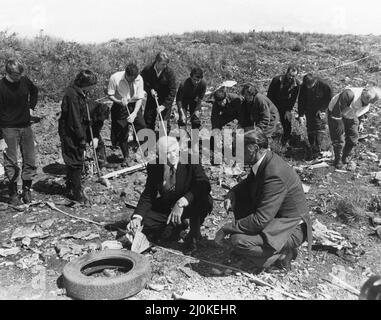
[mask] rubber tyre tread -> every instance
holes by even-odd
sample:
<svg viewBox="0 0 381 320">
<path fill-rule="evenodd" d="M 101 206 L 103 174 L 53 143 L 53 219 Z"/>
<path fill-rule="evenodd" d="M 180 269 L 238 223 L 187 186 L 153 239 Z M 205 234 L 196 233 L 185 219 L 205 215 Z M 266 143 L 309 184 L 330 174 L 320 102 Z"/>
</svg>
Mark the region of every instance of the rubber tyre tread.
<svg viewBox="0 0 381 320">
<path fill-rule="evenodd" d="M 151 269 L 150 264 L 147 258 L 137 253 L 129 251 L 123 250 L 108 249 L 103 251 L 87 254 L 66 264 L 63 270 L 63 282 L 67 295 L 73 298 L 83 300 L 120 300 L 134 295 L 144 289 L 147 282 L 151 276 Z M 109 259 L 123 259 L 132 263 L 132 267 L 127 273 L 113 277 L 89 277 L 81 272 L 84 267 L 92 263 Z M 105 261 L 105 269 L 111 265 Z"/>
</svg>

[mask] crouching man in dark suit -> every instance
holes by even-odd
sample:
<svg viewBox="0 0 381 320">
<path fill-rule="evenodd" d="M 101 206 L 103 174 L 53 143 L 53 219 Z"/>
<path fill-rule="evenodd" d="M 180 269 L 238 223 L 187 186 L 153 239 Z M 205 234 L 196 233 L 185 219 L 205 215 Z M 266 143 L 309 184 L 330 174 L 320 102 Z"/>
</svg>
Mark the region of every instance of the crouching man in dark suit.
<svg viewBox="0 0 381 320">
<path fill-rule="evenodd" d="M 267 138 L 260 128 L 257 127 L 245 133 L 244 139 L 245 149 L 245 163 L 253 166 L 247 178 L 235 186 L 227 195 L 224 203 L 226 210 L 233 210 L 235 218 L 234 222 L 228 223 L 221 228 L 216 236 L 216 242 L 230 234 L 229 242 L 235 253 L 249 258 L 257 268 L 267 268 L 275 262 L 278 267 L 290 270 L 291 266 L 291 260 L 296 258 L 298 248 L 308 237 L 309 243 L 309 250 L 311 245 L 311 226 L 307 204 L 300 179 L 296 173 L 284 160 L 274 153 L 268 150 L 268 142 Z"/>
<path fill-rule="evenodd" d="M 171 240 L 177 240 L 181 231 L 186 229 L 189 223 L 190 230 L 185 241 L 185 248 L 192 251 L 197 248 L 197 241 L 201 238 L 200 230 L 200 226 L 203 222 L 207 214 L 211 212 L 213 205 L 212 198 L 210 195 L 211 188 L 209 180 L 200 164 L 183 164 L 179 162 L 179 145 L 175 137 L 164 136 L 159 139 L 157 145 L 159 153 L 159 164 L 149 164 L 147 167 L 147 176 L 146 185 L 130 222 L 127 226 L 127 230 L 131 231 L 143 225 L 143 232 L 149 239 L 154 240 L 158 239 L 166 241 Z"/>
</svg>

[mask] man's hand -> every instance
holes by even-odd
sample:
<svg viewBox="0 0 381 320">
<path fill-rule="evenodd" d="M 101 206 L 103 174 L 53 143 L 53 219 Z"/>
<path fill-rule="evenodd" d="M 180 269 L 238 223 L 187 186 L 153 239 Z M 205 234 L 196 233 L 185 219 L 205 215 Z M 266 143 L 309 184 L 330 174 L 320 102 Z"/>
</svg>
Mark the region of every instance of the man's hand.
<svg viewBox="0 0 381 320">
<path fill-rule="evenodd" d="M 170 215 L 168 216 L 167 223 L 168 224 L 172 222 L 174 225 L 178 225 L 182 223 L 181 219 L 183 212 L 183 208 L 180 208 L 178 204 L 176 203 L 172 210 Z"/>
<path fill-rule="evenodd" d="M 122 106 L 127 107 L 129 102 L 128 98 L 124 97 L 121 99 L 121 102 Z"/>
<path fill-rule="evenodd" d="M 292 121 L 292 116 L 291 111 L 286 111 L 284 117 L 284 118 L 290 122 Z"/>
<path fill-rule="evenodd" d="M 157 92 L 153 89 L 151 89 L 151 94 L 154 98 L 157 97 Z"/>
<path fill-rule="evenodd" d="M 132 112 L 127 119 L 127 120 L 129 123 L 133 123 L 134 122 L 137 115 L 135 112 Z"/>
<path fill-rule="evenodd" d="M 157 108 L 157 112 L 160 113 L 166 109 L 166 107 L 162 105 L 161 105 Z"/>
<path fill-rule="evenodd" d="M 1 139 L 0 142 L 0 151 L 4 151 L 8 147 L 4 139 Z"/>
<path fill-rule="evenodd" d="M 126 228 L 127 232 L 130 232 L 135 233 L 137 229 L 141 227 L 141 223 L 142 219 L 140 217 L 134 216 L 133 216 L 129 223 L 128 223 Z"/>
<path fill-rule="evenodd" d="M 187 207 L 189 204 L 188 200 L 184 197 L 181 197 L 177 202 L 177 204 L 180 208 Z"/>
<path fill-rule="evenodd" d="M 326 115 L 325 112 L 323 112 L 318 110 L 316 114 L 318 118 L 323 119 L 325 119 Z"/>
<path fill-rule="evenodd" d="M 86 148 L 86 143 L 85 139 L 82 139 L 79 144 L 80 149 L 81 149 L 85 150 Z"/>
<path fill-rule="evenodd" d="M 234 192 L 229 192 L 226 197 L 224 201 L 224 207 L 227 213 L 230 211 L 234 211 L 235 207 L 235 196 Z"/>
<path fill-rule="evenodd" d="M 92 143 L 91 141 L 91 145 L 93 145 L 95 149 L 98 148 L 99 139 L 97 138 L 93 138 Z"/>
<path fill-rule="evenodd" d="M 194 116 L 198 118 L 200 117 L 201 112 L 198 110 L 197 109 L 194 113 Z"/>
<path fill-rule="evenodd" d="M 223 247 L 228 247 L 228 245 L 226 241 L 225 242 L 225 237 L 233 232 L 233 222 L 228 222 L 230 223 L 226 223 L 221 229 L 220 228 L 217 232 L 214 239 L 215 243 Z"/>
<path fill-rule="evenodd" d="M 299 116 L 298 119 L 299 124 L 302 126 L 304 126 L 306 121 L 306 120 L 305 116 Z"/>
</svg>

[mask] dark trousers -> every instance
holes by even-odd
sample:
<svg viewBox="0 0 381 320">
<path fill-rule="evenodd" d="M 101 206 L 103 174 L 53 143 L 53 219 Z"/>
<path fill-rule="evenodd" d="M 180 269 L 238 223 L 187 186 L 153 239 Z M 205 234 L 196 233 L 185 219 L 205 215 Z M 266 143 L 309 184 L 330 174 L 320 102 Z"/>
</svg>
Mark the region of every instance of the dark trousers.
<svg viewBox="0 0 381 320">
<path fill-rule="evenodd" d="M 335 157 L 340 157 L 343 151 L 343 157 L 349 156 L 354 146 L 356 146 L 358 141 L 358 133 L 359 121 L 357 117 L 353 119 L 349 119 L 343 118 L 339 120 L 334 119 L 333 120 L 329 112 L 328 118 L 328 122 L 330 135 L 333 147 L 335 153 Z"/>
<path fill-rule="evenodd" d="M 183 108 L 185 115 L 187 115 L 187 111 L 189 111 L 191 118 L 190 116 L 191 125 L 192 129 L 199 129 L 201 126 L 201 119 L 195 115 L 195 111 L 201 111 L 198 109 L 196 109 L 197 105 L 197 102 L 193 100 L 183 100 L 182 103 Z"/>
<path fill-rule="evenodd" d="M 4 139 L 7 145 L 7 148 L 4 152 L 4 167 L 6 176 L 10 182 L 15 182 L 19 175 L 20 169 L 17 163 L 17 149 L 19 145 L 23 162 L 22 167 L 22 180 L 32 180 L 34 177 L 37 169 L 36 164 L 36 159 L 34 143 L 34 139 L 33 132 L 30 126 L 23 128 L 3 128 L 2 130 Z"/>
<path fill-rule="evenodd" d="M 315 154 L 321 152 L 322 143 L 324 139 L 326 127 L 326 124 L 325 119 L 321 119 L 316 113 L 318 111 L 315 111 L 311 112 L 306 112 L 306 122 L 308 139 L 312 150 L 312 153 Z"/>
<path fill-rule="evenodd" d="M 279 258 L 280 254 L 277 252 L 269 245 L 261 234 L 254 235 L 240 234 L 232 234 L 230 239 L 234 252 L 238 254 L 246 257 L 250 259 L 253 263 L 255 267 L 268 267 L 273 263 Z M 297 248 L 306 240 L 307 236 L 306 224 L 304 223 L 297 226 L 285 245 L 289 248 Z"/>
<path fill-rule="evenodd" d="M 147 128 L 148 128 L 154 131 L 155 130 L 157 113 L 157 107 L 156 102 L 152 98 L 148 98 L 146 103 L 144 115 L 144 120 Z M 162 116 L 164 122 L 166 122 L 166 127 L 167 133 L 169 133 L 171 128 L 170 125 L 171 108 L 168 109 L 168 108 L 161 112 L 161 116 Z M 163 127 L 162 129 L 163 124 L 161 123 L 159 124 L 159 125 L 161 129 L 159 130 L 163 130 Z M 159 121 L 161 122 L 161 119 Z"/>
<path fill-rule="evenodd" d="M 285 117 L 286 110 L 282 109 L 278 109 L 281 123 L 283 128 L 283 133 L 282 142 L 285 143 L 289 141 L 291 137 L 291 128 L 292 130 L 291 122 L 287 119 Z"/>
<path fill-rule="evenodd" d="M 213 201 L 210 195 L 207 199 L 194 199 L 193 203 L 187 207 L 185 207 L 182 216 L 182 220 L 186 219 L 190 219 L 190 235 L 196 238 L 200 237 L 200 227 L 204 220 L 207 215 L 212 211 L 213 205 Z M 143 222 L 143 232 L 147 235 L 153 235 L 157 237 L 161 237 L 160 236 L 167 225 L 167 221 L 170 211 L 154 210 L 150 210 L 145 216 Z"/>
<path fill-rule="evenodd" d="M 128 139 L 130 127 L 132 124 L 127 121 L 129 114 L 121 110 L 121 106 L 114 104 L 111 110 L 111 139 L 113 147 L 119 146 L 121 149 L 124 157 L 128 157 Z M 141 129 L 146 128 L 146 124 L 143 117 L 142 109 L 140 109 L 133 123 L 137 134 Z M 128 104 L 128 109 L 131 114 L 135 107 L 135 103 L 130 103 L 132 104 Z"/>
</svg>

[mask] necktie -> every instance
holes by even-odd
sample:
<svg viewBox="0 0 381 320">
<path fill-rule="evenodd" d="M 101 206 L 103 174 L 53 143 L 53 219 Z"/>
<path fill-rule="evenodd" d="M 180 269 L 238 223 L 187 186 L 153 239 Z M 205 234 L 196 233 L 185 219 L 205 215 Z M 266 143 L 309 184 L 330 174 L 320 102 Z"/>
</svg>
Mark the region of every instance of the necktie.
<svg viewBox="0 0 381 320">
<path fill-rule="evenodd" d="M 174 166 L 169 166 L 169 171 L 166 177 L 164 187 L 165 191 L 171 191 L 175 188 L 176 180 L 176 171 Z"/>
</svg>

